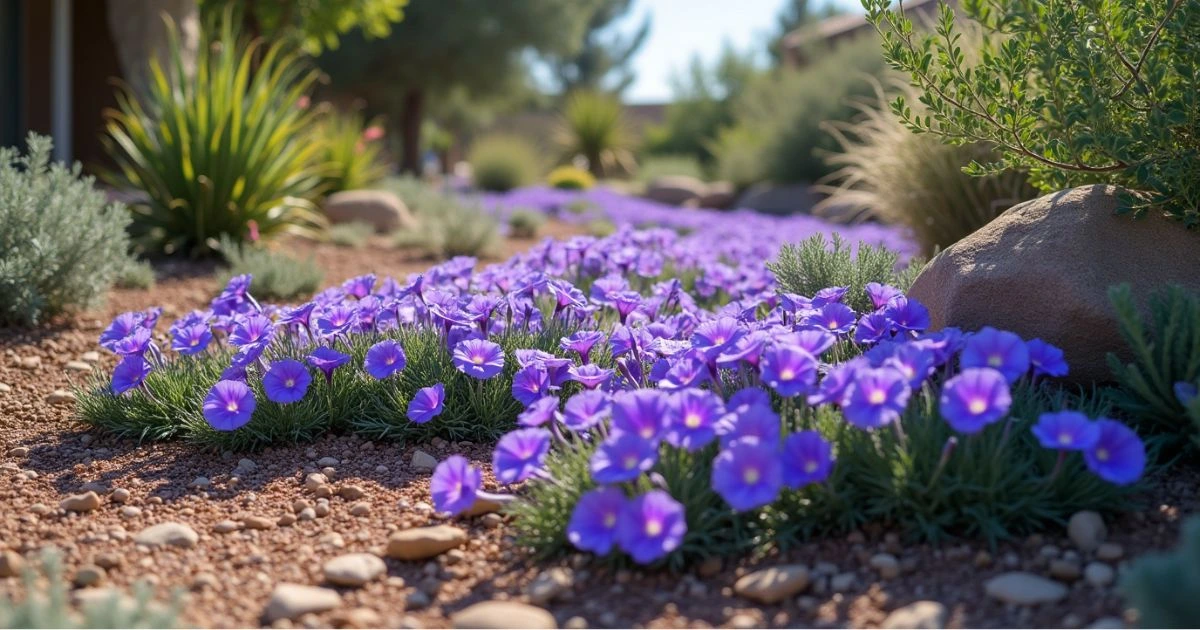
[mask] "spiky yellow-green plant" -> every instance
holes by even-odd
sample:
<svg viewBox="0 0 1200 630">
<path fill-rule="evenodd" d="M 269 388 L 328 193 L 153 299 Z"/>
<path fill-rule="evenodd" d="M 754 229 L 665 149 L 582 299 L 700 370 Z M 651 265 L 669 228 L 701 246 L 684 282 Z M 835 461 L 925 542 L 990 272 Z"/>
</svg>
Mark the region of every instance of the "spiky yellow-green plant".
<svg viewBox="0 0 1200 630">
<path fill-rule="evenodd" d="M 568 160 L 581 156 L 586 160 L 589 172 L 594 176 L 600 178 L 624 172 L 632 172 L 635 166 L 622 105 L 615 97 L 595 92 L 580 91 L 568 96 L 556 138 Z"/>
<path fill-rule="evenodd" d="M 547 176 L 546 181 L 552 187 L 560 189 L 575 190 L 585 190 L 590 188 L 595 185 L 595 179 L 589 172 L 574 166 L 561 166 L 551 171 Z"/>
<path fill-rule="evenodd" d="M 366 121 L 361 113 L 343 113 L 331 108 L 323 108 L 314 127 L 312 139 L 319 147 L 316 163 L 324 169 L 321 187 L 321 193 L 330 194 L 341 191 L 369 188 L 379 184 L 387 175 L 387 167 L 382 159 L 382 146 L 385 135 L 384 129 L 378 120 Z"/>
</svg>

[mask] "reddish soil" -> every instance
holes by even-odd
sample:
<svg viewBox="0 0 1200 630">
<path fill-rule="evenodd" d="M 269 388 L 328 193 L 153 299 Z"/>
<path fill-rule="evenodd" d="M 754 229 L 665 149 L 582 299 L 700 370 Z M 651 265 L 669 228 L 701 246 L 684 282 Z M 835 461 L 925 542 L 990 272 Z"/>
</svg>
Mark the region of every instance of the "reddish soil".
<svg viewBox="0 0 1200 630">
<path fill-rule="evenodd" d="M 64 366 L 93 350 L 102 327 L 117 312 L 163 304 L 174 315 L 206 304 L 218 287 L 205 266 L 178 263 L 161 267 L 158 286 L 150 291 L 114 290 L 106 308 L 27 331 L 0 330 L 0 381 L 11 389 L 0 393 L 0 553 L 12 549 L 31 561 L 49 545 L 64 551 L 67 578 L 89 563 L 109 567 L 98 586 L 127 589 L 138 580 L 150 580 L 163 600 L 176 588 L 186 593 L 181 624 L 224 627 L 258 626 L 272 589 L 279 582 L 323 585 L 322 563 L 346 552 L 383 552 L 389 534 L 400 529 L 441 522 L 429 508 L 428 473 L 415 471 L 410 463 L 417 448 L 440 458 L 461 450 L 486 469 L 490 456 L 486 445 L 370 443 L 354 436 L 328 436 L 315 443 L 271 448 L 259 453 L 207 453 L 179 443 L 141 445 L 90 432 L 73 422 L 71 405 L 47 403 L 48 394 L 81 378 Z M 1063 529 L 989 549 L 976 541 L 938 546 L 900 544 L 880 528 L 857 532 L 847 539 L 820 540 L 772 557 L 732 559 L 683 574 L 613 570 L 579 556 L 539 564 L 512 543 L 510 526 L 493 515 L 454 521 L 470 535 L 464 548 L 421 563 L 386 559 L 387 575 L 359 589 L 339 588 L 344 603 L 336 610 L 275 623 L 276 627 L 360 624 L 411 627 L 446 626 L 449 615 L 473 603 L 490 599 L 526 600 L 529 581 L 552 565 L 572 568 L 573 585 L 547 605 L 560 627 L 879 626 L 892 610 L 918 600 L 937 600 L 947 606 L 952 627 L 1050 626 L 1081 627 L 1127 614 L 1115 587 L 1097 587 L 1075 580 L 1062 602 L 1032 607 L 1004 605 L 984 595 L 983 582 L 1001 572 L 1022 569 L 1046 576 L 1050 557 L 1076 557 L 1085 565 L 1090 555 L 1074 550 Z M 1184 470 L 1156 480 L 1143 508 L 1108 524 L 1110 540 L 1124 547 L 1123 559 L 1110 562 L 1119 569 L 1142 552 L 1174 546 L 1183 515 L 1196 511 L 1200 472 Z M 834 588 L 828 577 L 815 578 L 807 592 L 771 606 L 757 605 L 732 593 L 733 582 L 748 571 L 787 562 L 829 566 L 854 578 Z M 309 248 L 326 270 L 327 285 L 369 271 L 401 277 L 430 265 L 377 243 L 359 251 L 296 242 L 294 249 Z M 131 540 L 144 527 L 167 521 L 184 522 L 200 534 L 195 548 L 145 550 Z M 318 499 L 304 487 L 304 479 L 325 456 L 340 460 L 329 472 L 335 494 L 315 519 L 288 523 L 304 504 L 317 508 Z M 93 489 L 103 497 L 100 508 L 80 514 L 59 509 L 62 498 Z M 265 530 L 213 531 L 217 522 L 253 516 L 286 524 Z M 900 576 L 884 580 L 868 563 L 880 551 L 895 554 L 903 568 Z M 18 578 L 0 578 L 0 595 L 24 597 Z M 364 496 L 347 501 L 335 492 L 356 485 Z M 506 255 L 529 247 L 533 241 L 508 241 Z M 253 459 L 255 471 L 234 473 L 242 457 Z M 95 369 L 110 370 L 114 360 L 105 354 Z M 366 515 L 351 515 L 352 505 L 367 503 Z M 189 487 L 199 476 L 211 480 L 208 488 Z M 355 607 L 373 611 L 360 618 L 347 618 Z M 571 234 L 571 228 L 553 225 L 551 235 Z"/>
</svg>

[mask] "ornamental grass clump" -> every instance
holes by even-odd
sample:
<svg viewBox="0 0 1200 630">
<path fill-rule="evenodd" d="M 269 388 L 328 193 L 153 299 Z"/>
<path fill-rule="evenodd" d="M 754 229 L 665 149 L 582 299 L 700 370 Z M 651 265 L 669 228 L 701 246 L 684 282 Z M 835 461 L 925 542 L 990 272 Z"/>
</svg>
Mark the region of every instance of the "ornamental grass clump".
<svg viewBox="0 0 1200 630">
<path fill-rule="evenodd" d="M 388 175 L 388 169 L 382 158 L 383 143 L 386 133 L 378 120 L 365 121 L 361 113 L 342 113 L 328 106 L 319 110 L 318 118 L 311 129 L 311 141 L 320 147 L 314 158 L 316 166 L 324 173 L 319 186 L 322 193 L 327 195 L 342 191 L 364 189 L 376 186 Z"/>
<path fill-rule="evenodd" d="M 99 302 L 111 286 L 135 264 L 128 254 L 129 243 L 126 233 L 129 217 L 125 206 L 107 202 L 104 193 L 94 188 L 92 178 L 80 176 L 79 164 L 69 167 L 50 161 L 52 143 L 48 137 L 31 134 L 27 137 L 28 151 L 24 156 L 12 148 L 0 148 L 0 313 L 0 326 L 37 324 L 63 312 L 85 309 Z"/>
<path fill-rule="evenodd" d="M 335 246 L 351 249 L 360 249 L 366 246 L 370 238 L 375 232 L 374 226 L 369 223 L 358 221 L 343 223 L 331 226 L 328 233 L 329 239 Z"/>
<path fill-rule="evenodd" d="M 513 211 L 509 216 L 507 221 L 510 235 L 517 238 L 534 238 L 545 224 L 547 216 L 535 210 L 519 209 Z"/>
</svg>

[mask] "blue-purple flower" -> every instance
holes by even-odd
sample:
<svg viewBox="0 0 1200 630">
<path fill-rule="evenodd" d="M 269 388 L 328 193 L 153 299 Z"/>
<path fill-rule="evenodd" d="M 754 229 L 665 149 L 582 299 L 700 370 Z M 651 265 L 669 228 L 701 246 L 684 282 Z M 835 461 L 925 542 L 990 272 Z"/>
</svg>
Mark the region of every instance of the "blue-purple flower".
<svg viewBox="0 0 1200 630">
<path fill-rule="evenodd" d="M 784 397 L 792 397 L 810 392 L 815 384 L 817 363 L 813 355 L 796 346 L 778 344 L 766 349 L 762 354 L 760 368 L 762 381 Z"/>
<path fill-rule="evenodd" d="M 875 310 L 883 309 L 894 298 L 903 294 L 898 288 L 874 282 L 870 282 L 865 285 L 865 291 L 870 299 Z"/>
<path fill-rule="evenodd" d="M 540 428 L 525 428 L 513 431 L 505 435 L 498 441 L 493 453 L 493 473 L 500 482 L 508 484 L 521 482 L 531 477 L 544 467 L 545 459 L 550 447 L 551 434 L 548 430 Z"/>
<path fill-rule="evenodd" d="M 567 527 L 567 539 L 578 549 L 604 555 L 610 551 L 616 542 L 617 528 L 620 517 L 626 506 L 627 500 L 624 494 L 619 488 L 605 487 L 587 491 L 581 495 L 573 510 L 572 515 Z"/>
<path fill-rule="evenodd" d="M 514 374 L 511 389 L 512 396 L 524 405 L 528 405 L 542 397 L 553 389 L 548 372 L 542 365 L 535 363 L 522 367 Z"/>
<path fill-rule="evenodd" d="M 404 369 L 406 365 L 406 355 L 400 343 L 395 340 L 389 339 L 378 342 L 367 351 L 364 361 L 364 370 L 374 378 L 382 380 Z"/>
<path fill-rule="evenodd" d="M 1098 418 L 1094 424 L 1097 430 L 1097 438 L 1094 444 L 1084 452 L 1085 463 L 1092 472 L 1108 482 L 1120 485 L 1127 485 L 1139 479 L 1144 471 L 1146 460 L 1145 446 L 1134 431 L 1120 422 L 1106 418 Z"/>
<path fill-rule="evenodd" d="M 857 316 L 851 308 L 839 302 L 827 302 L 817 311 L 803 318 L 802 324 L 823 329 L 838 335 L 848 333 L 857 321 Z"/>
<path fill-rule="evenodd" d="M 553 420 L 558 411 L 559 400 L 557 396 L 546 396 L 535 401 L 519 414 L 517 420 L 518 425 L 525 427 L 532 427 L 541 426 Z"/>
<path fill-rule="evenodd" d="M 793 489 L 799 489 L 807 485 L 825 481 L 831 473 L 835 461 L 832 445 L 815 430 L 806 430 L 791 434 L 785 439 L 781 459 L 783 485 Z"/>
<path fill-rule="evenodd" d="M 586 390 L 571 397 L 564 406 L 562 414 L 563 424 L 574 431 L 586 431 L 598 425 L 611 414 L 611 400 L 609 394 L 601 390 Z"/>
<path fill-rule="evenodd" d="M 112 378 L 111 387 L 114 394 L 119 395 L 142 385 L 153 369 L 141 354 L 131 354 L 124 357 L 114 370 Z"/>
<path fill-rule="evenodd" d="M 852 424 L 863 429 L 872 429 L 899 421 L 911 395 L 911 389 L 903 374 L 892 368 L 867 368 L 860 370 L 847 390 L 848 394 L 842 408 L 844 416 Z"/>
<path fill-rule="evenodd" d="M 979 367 L 989 367 L 1000 371 L 1010 383 L 1015 382 L 1029 370 L 1030 360 L 1029 351 L 1025 342 L 1015 333 L 1000 330 L 990 327 L 986 327 L 967 338 L 960 356 L 960 364 L 962 368 Z"/>
<path fill-rule="evenodd" d="M 349 362 L 351 357 L 332 348 L 324 346 L 320 346 L 306 357 L 308 364 L 320 370 L 325 376 L 327 383 L 331 383 L 333 373 L 337 368 Z"/>
<path fill-rule="evenodd" d="M 1084 451 L 1096 445 L 1100 436 L 1100 431 L 1096 423 L 1092 422 L 1085 414 L 1075 411 L 1061 411 L 1040 414 L 1038 422 L 1030 429 L 1043 447 L 1063 451 Z"/>
<path fill-rule="evenodd" d="M 311 381 L 311 376 L 307 368 L 298 361 L 290 358 L 274 361 L 263 378 L 263 388 L 268 399 L 273 402 L 281 404 L 287 404 L 301 400 L 305 395 Z"/>
<path fill-rule="evenodd" d="M 1035 338 L 1027 342 L 1026 346 L 1028 350 L 1030 363 L 1034 376 L 1062 377 L 1068 374 L 1069 368 L 1061 349 L 1039 338 Z"/>
<path fill-rule="evenodd" d="M 412 421 L 419 424 L 426 423 L 442 413 L 445 396 L 445 392 L 443 383 L 438 383 L 432 386 L 422 388 L 415 393 L 407 408 L 407 417 Z"/>
<path fill-rule="evenodd" d="M 171 329 L 172 343 L 171 348 L 182 355 L 187 356 L 195 355 L 205 350 L 213 338 L 209 326 L 203 322 Z"/>
<path fill-rule="evenodd" d="M 590 470 L 593 478 L 597 483 L 606 484 L 634 481 L 641 473 L 650 470 L 657 461 L 658 451 L 657 443 L 643 439 L 631 432 L 612 436 L 600 445 L 593 454 L 590 461 Z"/>
<path fill-rule="evenodd" d="M 604 339 L 604 333 L 599 331 L 578 331 L 567 337 L 563 337 L 560 342 L 560 347 L 565 350 L 577 353 L 580 357 L 581 363 L 588 364 L 589 360 L 590 352 L 594 345 Z"/>
<path fill-rule="evenodd" d="M 678 548 L 687 532 L 687 526 L 684 507 L 663 490 L 652 490 L 627 502 L 618 521 L 617 540 L 619 547 L 640 564 L 647 564 L 663 557 Z"/>
<path fill-rule="evenodd" d="M 668 412 L 667 395 L 655 389 L 641 389 L 614 394 L 612 408 L 612 428 L 614 434 L 633 434 L 643 441 L 657 444 L 666 425 L 665 419 Z"/>
<path fill-rule="evenodd" d="M 884 311 L 886 317 L 897 331 L 920 333 L 927 329 L 931 325 L 930 315 L 926 307 L 919 302 L 902 295 L 898 295 L 890 299 Z"/>
<path fill-rule="evenodd" d="M 666 441 L 673 446 L 691 451 L 695 451 L 715 440 L 715 424 L 725 413 L 724 405 L 718 396 L 707 390 L 690 388 L 677 391 L 671 397 L 669 403 L 669 420 L 665 437 Z"/>
<path fill-rule="evenodd" d="M 945 382 L 939 401 L 939 412 L 956 431 L 966 434 L 973 434 L 981 431 L 984 427 L 1005 417 L 1009 411 L 1012 401 L 1008 383 L 1003 374 L 993 368 L 967 368 Z"/>
<path fill-rule="evenodd" d="M 470 464 L 467 459 L 459 455 L 452 455 L 438 464 L 434 471 L 430 481 L 430 489 L 435 509 L 439 512 L 444 512 L 456 515 L 468 510 L 473 506 L 482 483 L 482 473 Z"/>
<path fill-rule="evenodd" d="M 271 319 L 255 312 L 240 319 L 229 336 L 229 343 L 238 348 L 251 345 L 265 345 L 269 343 L 274 333 L 274 325 Z"/>
<path fill-rule="evenodd" d="M 742 440 L 725 449 L 714 459 L 711 477 L 712 489 L 737 511 L 745 511 L 766 505 L 777 498 L 782 486 L 782 467 L 778 456 L 774 449 L 755 440 Z"/>
<path fill-rule="evenodd" d="M 455 347 L 453 353 L 453 362 L 456 368 L 469 376 L 482 380 L 490 379 L 498 375 L 504 367 L 504 353 L 502 348 L 496 343 L 483 339 L 468 339 L 458 343 Z"/>
<path fill-rule="evenodd" d="M 567 370 L 568 379 L 579 383 L 588 389 L 597 389 L 606 386 L 612 379 L 614 372 L 612 369 L 602 368 L 595 364 L 586 364 L 579 366 L 573 366 Z"/>
<path fill-rule="evenodd" d="M 203 415 L 210 425 L 214 428 L 221 431 L 232 431 L 248 423 L 256 407 L 256 402 L 253 392 L 244 382 L 233 380 L 223 380 L 218 382 L 212 387 L 203 404 Z"/>
</svg>

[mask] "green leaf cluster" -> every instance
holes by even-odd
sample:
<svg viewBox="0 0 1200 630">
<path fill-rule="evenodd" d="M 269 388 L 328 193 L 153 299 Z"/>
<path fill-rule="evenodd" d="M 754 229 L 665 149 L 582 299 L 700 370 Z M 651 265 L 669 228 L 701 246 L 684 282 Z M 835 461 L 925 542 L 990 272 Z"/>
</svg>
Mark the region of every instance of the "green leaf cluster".
<svg viewBox="0 0 1200 630">
<path fill-rule="evenodd" d="M 847 304 L 857 312 L 871 312 L 874 308 L 864 289 L 867 283 L 889 284 L 906 292 L 924 264 L 919 259 L 902 263 L 898 254 L 885 248 L 862 243 L 855 249 L 835 232 L 829 243 L 822 234 L 817 234 L 797 245 L 790 244 L 783 246 L 776 260 L 767 263 L 767 267 L 775 276 L 781 292 L 810 296 L 827 287 L 842 286 L 849 287 L 844 298 Z"/>
<path fill-rule="evenodd" d="M 556 139 L 563 152 L 564 159 L 569 161 L 579 157 L 584 160 L 590 173 L 597 178 L 632 172 L 636 166 L 633 157 L 623 106 L 615 97 L 602 93 L 579 90 L 573 93 L 567 98 L 556 134 Z"/>
<path fill-rule="evenodd" d="M 342 113 L 331 107 L 324 107 L 319 110 L 317 119 L 311 129 L 311 141 L 319 147 L 315 157 L 315 164 L 323 169 L 320 189 L 323 194 L 331 194 L 342 191 L 372 188 L 381 182 L 389 173 L 382 157 L 384 132 L 379 119 L 367 121 L 360 112 Z"/>
</svg>

